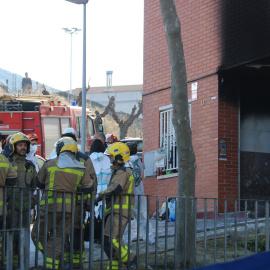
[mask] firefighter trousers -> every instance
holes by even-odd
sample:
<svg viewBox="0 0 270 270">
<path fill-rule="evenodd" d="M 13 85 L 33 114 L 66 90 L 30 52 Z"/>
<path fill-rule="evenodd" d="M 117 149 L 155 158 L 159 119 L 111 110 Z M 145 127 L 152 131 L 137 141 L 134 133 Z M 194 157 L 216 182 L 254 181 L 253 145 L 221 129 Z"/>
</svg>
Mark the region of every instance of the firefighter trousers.
<svg viewBox="0 0 270 270">
<path fill-rule="evenodd" d="M 112 235 L 110 235 L 111 214 L 107 216 L 105 221 L 104 238 L 104 250 L 109 259 L 110 257 L 110 246 L 112 242 L 112 262 L 109 261 L 108 264 L 107 269 L 118 269 L 119 255 L 119 248 L 121 251 L 121 257 L 120 259 L 121 263 L 127 264 L 129 258 L 130 262 L 134 260 L 135 256 L 135 254 L 130 250 L 128 248 L 123 242 L 123 237 L 125 229 L 128 223 L 128 218 L 119 215 L 114 213 L 113 216 L 113 224 Z M 121 227 L 119 231 L 120 222 L 121 220 Z M 129 256 L 128 254 L 129 251 Z"/>
<path fill-rule="evenodd" d="M 82 218 L 81 215 L 81 206 L 82 205 L 78 204 L 75 206 L 74 219 L 74 226 L 73 230 L 74 234 L 73 245 L 73 254 L 70 254 L 70 244 L 71 244 L 70 240 L 70 235 L 66 237 L 65 248 L 65 253 L 64 258 L 65 256 L 65 262 L 71 264 L 71 259 L 73 262 L 73 267 L 76 268 L 82 268 L 83 265 L 85 260 L 85 252 L 83 234 L 83 222 L 81 222 L 81 218 L 84 220 L 85 216 L 85 211 L 83 212 L 83 216 Z"/>
<path fill-rule="evenodd" d="M 62 228 L 63 214 L 61 213 L 56 213 L 56 228 L 53 227 L 53 213 L 48 213 L 47 224 L 46 226 L 45 221 L 45 217 L 44 212 L 40 217 L 39 240 L 37 248 L 44 254 L 44 233 L 45 227 L 47 230 L 47 240 L 46 259 L 45 257 L 46 263 L 46 268 L 51 269 L 58 269 L 60 263 L 62 251 L 62 244 L 65 244 L 65 240 L 69 236 L 71 228 L 71 213 L 65 213 L 65 218 L 64 222 L 65 226 L 64 238 L 62 238 L 63 226 Z M 38 223 L 36 221 L 32 230 L 32 240 L 36 246 L 36 235 Z M 54 238 L 53 230 L 55 230 L 56 237 Z"/>
</svg>

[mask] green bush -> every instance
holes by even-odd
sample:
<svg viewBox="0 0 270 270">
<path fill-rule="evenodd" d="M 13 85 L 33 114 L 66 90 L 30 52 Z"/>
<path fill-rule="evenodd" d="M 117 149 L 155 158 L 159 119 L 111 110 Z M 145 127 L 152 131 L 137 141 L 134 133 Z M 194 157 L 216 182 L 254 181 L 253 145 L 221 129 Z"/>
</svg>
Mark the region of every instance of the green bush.
<svg viewBox="0 0 270 270">
<path fill-rule="evenodd" d="M 265 236 L 258 236 L 257 239 L 257 250 L 258 252 L 265 251 Z M 252 237 L 247 243 L 247 247 L 250 251 L 255 252 L 255 246 L 256 242 L 255 241 L 255 237 Z"/>
</svg>

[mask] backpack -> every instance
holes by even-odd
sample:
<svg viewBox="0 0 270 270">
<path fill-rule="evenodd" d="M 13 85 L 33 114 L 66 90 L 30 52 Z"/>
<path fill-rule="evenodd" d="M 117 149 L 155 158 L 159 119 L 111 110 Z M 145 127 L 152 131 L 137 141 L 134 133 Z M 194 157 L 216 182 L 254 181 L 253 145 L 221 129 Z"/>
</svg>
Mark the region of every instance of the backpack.
<svg viewBox="0 0 270 270">
<path fill-rule="evenodd" d="M 135 186 L 138 186 L 142 180 L 141 170 L 139 165 L 138 163 L 139 159 L 138 159 L 134 161 L 131 161 L 133 168 L 130 168 L 133 174 L 134 179 L 135 183 Z"/>
</svg>

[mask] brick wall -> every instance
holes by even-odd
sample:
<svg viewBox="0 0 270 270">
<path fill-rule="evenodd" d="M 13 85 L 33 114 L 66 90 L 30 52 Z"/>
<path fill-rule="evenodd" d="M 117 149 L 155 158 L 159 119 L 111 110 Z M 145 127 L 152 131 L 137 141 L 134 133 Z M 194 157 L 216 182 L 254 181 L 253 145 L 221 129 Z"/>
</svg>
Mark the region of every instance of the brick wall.
<svg viewBox="0 0 270 270">
<path fill-rule="evenodd" d="M 213 198 L 218 196 L 218 169 L 217 171 L 218 163 L 218 111 L 218 79 L 216 74 L 212 76 L 198 81 L 198 99 L 191 102 L 191 112 L 192 118 L 191 123 L 193 143 L 196 159 L 197 166 L 196 175 L 196 196 L 201 197 Z"/>
<path fill-rule="evenodd" d="M 220 77 L 221 84 L 219 90 L 219 127 L 218 134 L 219 140 L 225 139 L 227 148 L 225 160 L 219 159 L 218 166 L 218 176 L 219 180 L 218 197 L 221 199 L 228 199 L 227 204 L 228 210 L 233 210 L 235 206 L 234 199 L 239 198 L 239 162 L 238 151 L 239 147 L 238 143 L 239 139 L 239 103 L 238 99 L 241 79 L 236 75 L 221 74 Z M 224 212 L 223 206 L 225 202 L 221 200 L 219 206 L 220 212 Z"/>
<path fill-rule="evenodd" d="M 198 83 L 198 99 L 191 102 L 191 112 L 192 118 L 191 123 L 193 139 L 193 144 L 196 156 L 197 167 L 196 176 L 196 195 L 201 196 L 214 197 L 218 195 L 218 186 L 217 182 L 218 176 L 217 168 L 218 164 L 217 154 L 218 136 L 218 79 L 216 74 L 202 79 L 199 77 L 214 73 L 220 64 L 221 52 L 221 43 L 220 36 L 216 35 L 220 26 L 220 23 L 218 18 L 219 4 L 210 0 L 198 3 L 198 1 L 177 1 L 178 14 L 182 25 L 182 32 L 185 54 L 188 80 L 196 80 Z M 160 8 L 158 1 L 148 0 L 145 4 L 144 56 L 144 78 L 143 103 L 144 101 L 143 113 L 144 151 L 156 150 L 159 146 L 159 107 L 171 104 L 170 95 L 170 89 L 148 94 L 154 91 L 171 86 L 170 70 L 168 52 Z M 177 178 L 171 178 L 159 180 L 155 177 L 147 177 L 144 181 L 146 194 L 176 196 L 177 194 Z M 190 96 L 191 83 L 188 84 L 189 98 Z"/>
</svg>

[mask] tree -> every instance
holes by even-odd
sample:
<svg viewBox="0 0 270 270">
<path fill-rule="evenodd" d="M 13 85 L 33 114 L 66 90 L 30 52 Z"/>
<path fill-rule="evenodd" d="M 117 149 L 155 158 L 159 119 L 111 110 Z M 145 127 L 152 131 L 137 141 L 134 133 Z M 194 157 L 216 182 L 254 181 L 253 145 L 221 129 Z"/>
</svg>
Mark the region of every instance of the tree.
<svg viewBox="0 0 270 270">
<path fill-rule="evenodd" d="M 171 97 L 173 109 L 173 124 L 176 132 L 178 163 L 178 197 L 176 211 L 176 222 L 177 226 L 176 241 L 176 248 L 179 253 L 177 257 L 177 267 L 181 267 L 192 268 L 194 260 L 194 244 L 195 234 L 194 207 L 195 187 L 195 172 L 196 168 L 195 155 L 193 150 L 192 139 L 189 117 L 188 106 L 187 82 L 185 61 L 181 33 L 181 25 L 176 10 L 174 0 L 160 0 L 160 5 L 169 53 L 171 74 Z M 185 218 L 185 209 L 187 209 L 187 214 Z M 187 236 L 185 239 L 185 232 Z"/>
<path fill-rule="evenodd" d="M 109 98 L 109 102 L 107 106 L 105 108 L 103 113 L 101 114 L 100 115 L 98 111 L 95 111 L 96 117 L 95 124 L 97 130 L 97 126 L 99 122 L 100 123 L 101 118 L 105 116 L 111 112 L 113 118 L 119 126 L 120 131 L 119 138 L 122 139 L 126 136 L 128 129 L 131 126 L 135 119 L 139 117 L 139 116 L 142 112 L 142 102 L 141 100 L 138 104 L 138 111 L 136 112 L 137 107 L 136 104 L 133 107 L 130 115 L 127 120 L 124 121 L 120 119 L 119 118 L 115 110 L 115 97 L 113 96 Z"/>
</svg>

